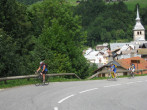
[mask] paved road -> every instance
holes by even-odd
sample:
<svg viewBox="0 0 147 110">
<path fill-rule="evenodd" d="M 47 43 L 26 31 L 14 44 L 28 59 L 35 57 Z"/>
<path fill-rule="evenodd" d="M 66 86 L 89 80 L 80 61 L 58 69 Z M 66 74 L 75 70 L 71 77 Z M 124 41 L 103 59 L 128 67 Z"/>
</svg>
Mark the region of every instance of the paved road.
<svg viewBox="0 0 147 110">
<path fill-rule="evenodd" d="M 136 77 L 133 79 L 124 78 L 118 79 L 118 81 L 97 80 L 91 81 L 83 81 L 69 82 L 51 83 L 47 86 L 41 86 L 37 87 L 33 85 L 18 87 L 2 90 L 0 90 L 0 110 L 147 110 L 147 76 L 142 76 L 144 77 Z"/>
</svg>

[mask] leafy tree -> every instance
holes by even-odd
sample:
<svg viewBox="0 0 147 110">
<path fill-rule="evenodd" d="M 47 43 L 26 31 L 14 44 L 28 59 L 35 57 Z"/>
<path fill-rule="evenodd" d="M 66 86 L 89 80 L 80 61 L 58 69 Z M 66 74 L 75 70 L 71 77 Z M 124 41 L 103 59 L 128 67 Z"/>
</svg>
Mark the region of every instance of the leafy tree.
<svg viewBox="0 0 147 110">
<path fill-rule="evenodd" d="M 80 20 L 78 16 L 73 16 L 73 14 L 68 5 L 64 1 L 60 2 L 57 0 L 51 0 L 49 1 L 45 1 L 41 3 L 37 4 L 35 4 L 31 7 L 29 11 L 30 19 L 33 25 L 39 24 L 40 25 L 36 28 L 40 31 L 41 35 L 37 32 L 34 33 L 38 36 L 36 38 L 38 39 L 34 53 L 34 57 L 38 62 L 41 60 L 45 60 L 45 61 L 49 66 L 49 71 L 54 73 L 67 72 L 72 72 L 76 73 L 82 77 L 82 78 L 86 77 L 89 73 L 88 72 L 89 66 L 86 60 L 82 54 L 82 49 L 84 44 L 86 40 L 86 36 L 85 32 L 82 32 L 82 28 L 80 25 Z M 36 20 L 34 22 L 34 19 L 38 19 Z"/>
<path fill-rule="evenodd" d="M 0 76 L 10 76 L 15 74 L 13 73 L 18 74 L 19 74 L 20 66 L 21 66 L 19 56 L 18 54 L 15 54 L 17 49 L 16 43 L 12 37 L 8 36 L 1 28 L 0 30 L 0 54 L 1 52 L 0 57 Z"/>
<path fill-rule="evenodd" d="M 3 69 L 1 70 L 3 74 L 4 72 L 6 76 L 12 75 L 17 75 L 28 74 L 28 65 L 30 62 L 30 54 L 29 54 L 33 49 L 32 35 L 29 34 L 29 32 L 31 25 L 29 21 L 28 23 L 26 8 L 25 6 L 20 4 L 14 0 L 1 0 L 0 5 L 0 26 L 2 35 L 1 42 L 2 52 L 4 56 L 5 54 L 5 59 L 3 56 L 1 62 L 4 66 L 5 65 Z M 3 38 L 7 37 L 6 38 L 6 39 Z"/>
</svg>

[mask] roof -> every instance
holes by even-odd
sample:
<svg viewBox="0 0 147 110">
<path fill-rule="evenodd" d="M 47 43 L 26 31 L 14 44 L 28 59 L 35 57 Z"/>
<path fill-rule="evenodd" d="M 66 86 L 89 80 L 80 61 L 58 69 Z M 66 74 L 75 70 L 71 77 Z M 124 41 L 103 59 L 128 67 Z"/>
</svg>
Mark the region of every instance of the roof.
<svg viewBox="0 0 147 110">
<path fill-rule="evenodd" d="M 111 66 L 111 64 L 115 64 L 117 67 L 120 66 L 121 66 L 118 62 L 114 60 L 114 61 L 109 62 L 106 66 Z"/>
<path fill-rule="evenodd" d="M 136 25 L 135 25 L 133 30 L 145 30 L 142 24 L 140 23 L 142 22 L 137 22 Z"/>
<path fill-rule="evenodd" d="M 139 61 L 140 63 L 135 62 L 137 63 L 134 62 L 133 64 L 135 64 L 136 69 L 147 69 L 147 61 L 142 58 L 138 57 L 131 57 L 133 58 L 122 59 L 117 61 L 123 68 L 128 69 L 130 65 L 130 63 L 133 63 L 130 61 Z M 146 74 L 147 72 L 147 71 L 145 72 Z"/>
<path fill-rule="evenodd" d="M 112 51 L 113 51 L 117 49 L 121 49 L 124 45 L 129 45 L 131 43 L 110 43 L 111 52 Z"/>
<path fill-rule="evenodd" d="M 142 46 L 142 48 L 147 48 L 147 43 L 144 43 Z"/>
<path fill-rule="evenodd" d="M 137 7 L 137 14 L 136 21 L 136 25 L 135 25 L 133 30 L 145 30 L 143 26 L 140 21 L 139 12 Z"/>
<path fill-rule="evenodd" d="M 145 55 L 147 55 L 147 48 L 143 49 L 138 49 L 138 54 Z"/>
<path fill-rule="evenodd" d="M 137 53 L 137 50 L 125 50 L 127 51 L 123 51 L 120 53 L 125 54 L 133 54 Z"/>
<path fill-rule="evenodd" d="M 105 67 L 109 67 L 111 64 L 112 63 L 116 65 L 118 66 L 116 67 L 120 67 L 121 66 L 118 62 L 114 60 L 115 61 L 112 61 L 107 64 L 100 67 L 96 70 L 93 72 L 96 72 L 100 70 Z"/>
</svg>

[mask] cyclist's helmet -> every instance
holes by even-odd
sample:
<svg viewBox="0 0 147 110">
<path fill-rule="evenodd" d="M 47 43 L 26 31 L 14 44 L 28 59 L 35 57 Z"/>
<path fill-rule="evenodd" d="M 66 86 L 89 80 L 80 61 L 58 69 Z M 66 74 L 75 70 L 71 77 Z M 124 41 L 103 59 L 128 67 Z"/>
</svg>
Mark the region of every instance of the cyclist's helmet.
<svg viewBox="0 0 147 110">
<path fill-rule="evenodd" d="M 43 64 L 43 60 L 42 62 L 41 60 L 40 65 Z"/>
</svg>

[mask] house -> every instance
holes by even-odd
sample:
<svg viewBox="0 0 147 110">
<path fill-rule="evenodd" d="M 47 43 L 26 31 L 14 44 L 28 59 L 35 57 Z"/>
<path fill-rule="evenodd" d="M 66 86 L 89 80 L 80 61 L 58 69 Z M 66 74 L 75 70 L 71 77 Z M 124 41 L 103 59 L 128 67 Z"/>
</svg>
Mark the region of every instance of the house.
<svg viewBox="0 0 147 110">
<path fill-rule="evenodd" d="M 95 73 L 107 71 L 109 71 L 109 70 L 111 63 L 115 64 L 117 67 L 117 71 L 125 70 L 129 70 L 127 69 L 129 68 L 131 63 L 135 64 L 136 70 L 143 69 L 147 69 L 147 61 L 142 58 L 138 57 L 134 57 L 130 58 L 117 60 L 112 61 L 105 65 L 104 65 L 93 72 Z M 118 73 L 119 76 L 127 75 L 129 73 L 126 72 L 122 72 L 124 73 Z M 99 74 L 98 78 L 99 77 L 106 77 L 109 75 L 107 74 Z M 147 74 L 147 71 L 142 71 L 144 72 L 139 72 L 137 73 L 136 71 L 136 74 Z"/>
<path fill-rule="evenodd" d="M 97 51 L 91 48 L 86 49 L 88 50 L 83 51 L 84 56 L 90 63 L 94 63 L 98 65 L 98 67 L 102 66 L 108 63 L 108 57 L 109 55 L 106 49 L 100 50 L 102 51 Z"/>
<path fill-rule="evenodd" d="M 137 50 L 135 45 L 131 43 L 112 43 L 114 44 L 110 44 L 111 49 L 113 53 L 112 53 L 116 61 L 117 60 L 128 58 L 134 57 L 138 56 L 141 57 L 141 55 L 137 54 Z M 116 53 L 113 52 L 114 50 L 115 52 Z M 138 46 L 139 48 L 139 45 Z"/>
<path fill-rule="evenodd" d="M 97 45 L 96 48 L 97 51 L 103 50 L 107 50 L 108 49 L 108 45 L 109 44 L 105 43 L 101 45 Z"/>
<path fill-rule="evenodd" d="M 147 43 L 143 43 L 143 44 L 138 47 L 140 48 L 147 48 Z"/>
<path fill-rule="evenodd" d="M 109 62 L 108 64 L 104 65 L 93 72 L 95 73 L 107 71 L 109 71 L 111 63 L 115 64 L 117 66 L 117 70 L 127 70 L 119 64 L 116 60 Z M 108 75 L 109 73 L 105 74 L 99 74 L 98 77 L 108 77 Z M 127 73 L 118 73 L 119 76 L 127 75 Z"/>
<path fill-rule="evenodd" d="M 144 59 L 147 61 L 147 43 L 142 43 L 144 44 L 140 45 L 138 50 L 137 51 L 138 54 L 142 56 L 140 57 Z"/>
<path fill-rule="evenodd" d="M 147 69 L 147 61 L 142 58 L 138 57 L 131 57 L 133 58 L 122 59 L 117 61 L 123 68 L 128 69 L 128 68 L 132 62 L 135 66 L 137 71 L 138 70 L 143 69 Z M 136 74 L 143 74 L 147 74 L 147 71 L 145 71 L 143 72 L 142 73 L 140 72 L 137 73 L 136 71 Z"/>
<path fill-rule="evenodd" d="M 137 51 L 140 56 L 141 54 L 141 58 L 142 58 L 147 61 L 147 48 L 141 48 L 143 49 L 138 49 Z"/>
</svg>

